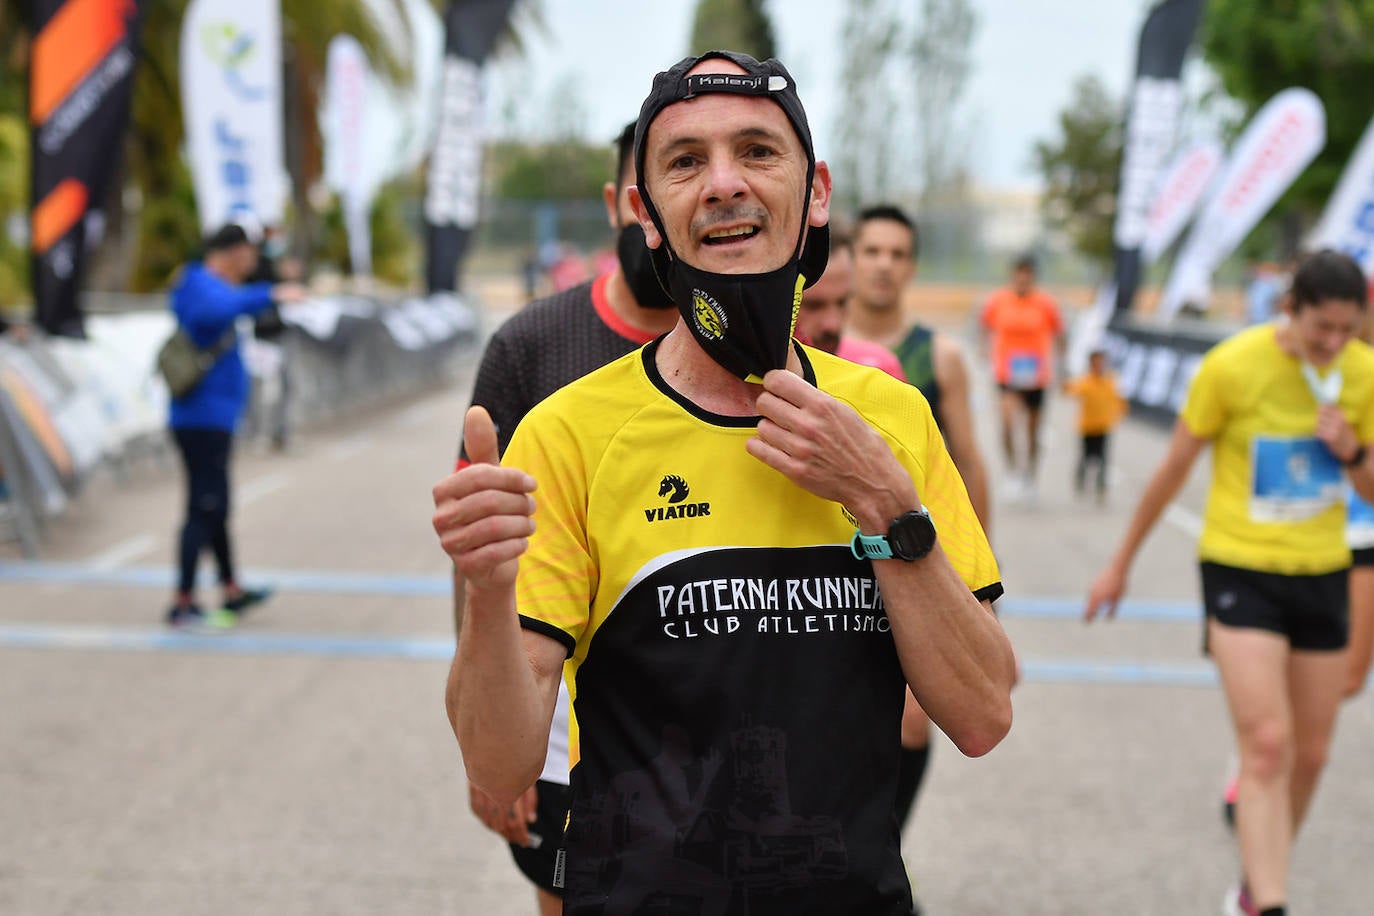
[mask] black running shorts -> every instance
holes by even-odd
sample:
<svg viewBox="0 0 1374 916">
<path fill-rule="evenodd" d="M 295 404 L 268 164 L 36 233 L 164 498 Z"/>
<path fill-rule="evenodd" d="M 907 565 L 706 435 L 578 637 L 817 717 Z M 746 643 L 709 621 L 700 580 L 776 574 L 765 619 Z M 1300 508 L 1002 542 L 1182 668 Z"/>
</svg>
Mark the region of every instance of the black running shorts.
<svg viewBox="0 0 1374 916">
<path fill-rule="evenodd" d="M 998 384 L 1001 391 L 1018 395 L 1029 410 L 1038 410 L 1042 407 L 1045 394 L 1045 388 L 1019 389 L 1006 384 Z"/>
<path fill-rule="evenodd" d="M 1205 614 L 1226 626 L 1266 630 L 1285 636 L 1294 650 L 1331 651 L 1343 649 L 1348 641 L 1348 569 L 1320 575 L 1286 575 L 1254 571 L 1203 561 L 1200 565 Z"/>
<path fill-rule="evenodd" d="M 553 880 L 556 855 L 561 846 L 570 803 L 570 787 L 542 780 L 536 783 L 537 794 L 536 821 L 528 826 L 532 845 L 528 847 L 509 844 L 514 859 L 521 872 L 540 888 L 559 897 L 563 897 L 563 889 L 555 887 Z"/>
<path fill-rule="evenodd" d="M 1374 547 L 1368 547 L 1364 548 L 1356 548 L 1352 549 L 1352 566 L 1357 567 L 1367 567 L 1374 566 Z"/>
</svg>

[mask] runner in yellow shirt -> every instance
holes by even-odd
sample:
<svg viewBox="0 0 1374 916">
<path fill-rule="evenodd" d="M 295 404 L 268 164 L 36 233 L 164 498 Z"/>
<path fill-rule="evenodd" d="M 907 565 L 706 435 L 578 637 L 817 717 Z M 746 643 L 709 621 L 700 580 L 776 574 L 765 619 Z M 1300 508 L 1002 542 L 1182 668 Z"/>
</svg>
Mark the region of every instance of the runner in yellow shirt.
<svg viewBox="0 0 1374 916">
<path fill-rule="evenodd" d="M 1226 912 L 1246 916 L 1284 916 L 1291 848 L 1324 764 L 1347 674 L 1347 571 L 1352 558 L 1345 541 L 1344 474 L 1364 498 L 1374 497 L 1374 460 L 1365 447 L 1374 440 L 1374 351 L 1356 338 L 1365 318 L 1367 292 L 1360 268 L 1345 255 L 1326 251 L 1310 256 L 1295 273 L 1286 320 L 1248 328 L 1214 347 L 1204 359 L 1181 412 L 1166 456 L 1146 488 L 1115 557 L 1090 586 L 1084 618 L 1115 614 L 1135 553 L 1205 447 L 1213 446 L 1212 479 L 1199 546 L 1208 649 L 1216 664 L 1229 707 L 1240 759 L 1236 825 L 1243 881 L 1226 898 Z"/>
</svg>

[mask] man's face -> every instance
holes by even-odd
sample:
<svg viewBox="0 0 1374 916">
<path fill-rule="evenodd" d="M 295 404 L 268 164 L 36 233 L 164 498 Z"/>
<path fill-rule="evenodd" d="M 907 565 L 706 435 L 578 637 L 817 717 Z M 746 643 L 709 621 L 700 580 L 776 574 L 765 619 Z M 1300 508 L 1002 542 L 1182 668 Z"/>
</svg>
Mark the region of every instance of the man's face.
<svg viewBox="0 0 1374 916">
<path fill-rule="evenodd" d="M 705 271 L 725 274 L 762 273 L 782 267 L 795 251 L 804 218 L 814 227 L 828 221 L 829 174 L 823 162 L 817 164 L 809 213 L 802 213 L 808 157 L 787 116 L 776 103 L 765 98 L 724 93 L 707 93 L 666 107 L 650 124 L 645 147 L 645 180 L 649 194 L 658 209 L 674 252 L 690 265 Z M 650 248 L 656 248 L 662 241 L 636 191 L 630 194 Z M 745 72 L 727 60 L 711 59 L 689 72 Z"/>
<path fill-rule="evenodd" d="M 1363 326 L 1365 311 L 1357 302 L 1337 299 L 1328 299 L 1314 305 L 1308 305 L 1296 311 L 1292 317 L 1292 324 L 1302 357 L 1318 368 L 1324 368 L 1337 357 L 1345 345 L 1357 335 Z"/>
<path fill-rule="evenodd" d="M 902 293 L 913 277 L 915 269 L 912 253 L 913 240 L 911 231 L 903 223 L 887 219 L 874 219 L 863 222 L 859 227 L 853 242 L 854 260 L 854 297 L 868 307 L 885 310 L 896 308 L 900 303 Z"/>
<path fill-rule="evenodd" d="M 232 282 L 242 282 L 252 275 L 257 267 L 259 256 L 257 247 L 250 243 L 244 242 L 225 249 L 221 261 L 227 274 Z"/>
<path fill-rule="evenodd" d="M 796 329 L 799 335 L 809 338 L 814 346 L 832 354 L 836 353 L 845 322 L 847 302 L 853 285 L 853 263 L 848 248 L 838 247 L 831 251 L 827 267 L 821 279 L 803 293 Z"/>
<path fill-rule="evenodd" d="M 1021 266 L 1013 269 L 1012 282 L 1013 289 L 1018 296 L 1024 296 L 1029 294 L 1034 287 L 1035 279 L 1034 271 L 1027 267 Z"/>
</svg>

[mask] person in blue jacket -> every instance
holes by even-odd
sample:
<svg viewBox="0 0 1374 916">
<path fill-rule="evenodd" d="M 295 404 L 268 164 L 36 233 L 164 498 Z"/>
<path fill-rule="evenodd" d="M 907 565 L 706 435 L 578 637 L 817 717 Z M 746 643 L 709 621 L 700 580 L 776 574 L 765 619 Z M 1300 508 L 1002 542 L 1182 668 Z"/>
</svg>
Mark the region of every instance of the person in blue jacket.
<svg viewBox="0 0 1374 916">
<path fill-rule="evenodd" d="M 169 424 L 185 466 L 187 483 L 186 513 L 179 540 L 179 578 L 174 603 L 167 613 L 167 623 L 173 626 L 233 626 L 244 611 L 268 597 L 267 589 L 243 589 L 236 579 L 228 527 L 230 505 L 229 464 L 235 429 L 247 403 L 250 382 L 237 343 L 235 325 L 239 316 L 253 316 L 277 302 L 300 301 L 306 293 L 296 284 L 243 283 L 257 267 L 258 247 L 243 226 L 229 223 L 205 239 L 203 261 L 186 264 L 171 293 L 171 307 L 178 323 L 200 349 L 222 351 L 195 389 L 171 402 Z M 208 545 L 214 551 L 222 592 L 221 607 L 208 616 L 195 599 L 195 583 L 199 556 Z"/>
</svg>

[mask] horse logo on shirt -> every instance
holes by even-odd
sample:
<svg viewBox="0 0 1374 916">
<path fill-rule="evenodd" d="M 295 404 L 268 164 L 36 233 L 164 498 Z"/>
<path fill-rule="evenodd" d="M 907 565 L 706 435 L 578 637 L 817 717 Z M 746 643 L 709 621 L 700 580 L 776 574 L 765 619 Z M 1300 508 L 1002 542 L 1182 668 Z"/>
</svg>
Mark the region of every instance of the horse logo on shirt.
<svg viewBox="0 0 1374 916">
<path fill-rule="evenodd" d="M 662 479 L 658 493 L 660 497 L 673 493 L 669 498 L 670 503 L 675 504 L 684 500 L 689 494 L 689 486 L 681 477 L 674 475 L 666 475 Z"/>
</svg>

